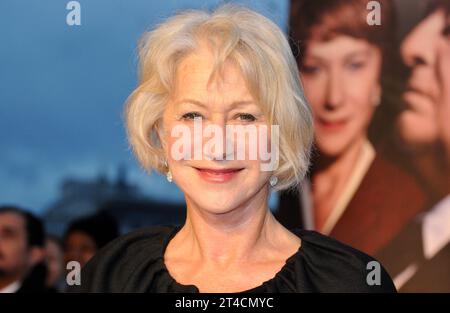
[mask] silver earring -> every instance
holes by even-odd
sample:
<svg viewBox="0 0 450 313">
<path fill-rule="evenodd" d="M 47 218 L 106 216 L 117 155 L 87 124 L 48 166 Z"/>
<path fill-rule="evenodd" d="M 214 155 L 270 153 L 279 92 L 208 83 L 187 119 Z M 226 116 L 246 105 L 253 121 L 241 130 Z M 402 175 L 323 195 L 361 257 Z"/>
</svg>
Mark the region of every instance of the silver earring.
<svg viewBox="0 0 450 313">
<path fill-rule="evenodd" d="M 271 176 L 269 180 L 269 183 L 271 187 L 273 187 L 277 184 L 278 180 L 278 177 L 274 176 Z"/>
<path fill-rule="evenodd" d="M 168 166 L 167 160 L 164 160 L 164 165 L 167 169 L 166 177 L 168 182 L 172 182 L 173 180 L 172 174 Z"/>
<path fill-rule="evenodd" d="M 372 98 L 372 102 L 375 107 L 379 106 L 381 102 L 381 94 L 378 90 L 373 96 Z"/>
<path fill-rule="evenodd" d="M 169 170 L 166 175 L 167 180 L 168 182 L 172 182 L 173 180 L 172 174 L 170 170 Z"/>
</svg>

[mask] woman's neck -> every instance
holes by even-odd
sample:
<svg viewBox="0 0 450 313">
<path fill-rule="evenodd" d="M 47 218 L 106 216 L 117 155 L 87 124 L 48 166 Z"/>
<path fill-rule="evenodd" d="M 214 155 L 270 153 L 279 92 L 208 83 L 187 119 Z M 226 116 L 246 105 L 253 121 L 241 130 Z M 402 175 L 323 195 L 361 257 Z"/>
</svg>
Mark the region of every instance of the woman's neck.
<svg viewBox="0 0 450 313">
<path fill-rule="evenodd" d="M 353 169 L 360 155 L 366 139 L 364 136 L 340 155 L 336 157 L 329 157 L 320 155 L 311 178 L 312 182 L 312 189 L 315 214 L 315 221 L 316 229 L 321 230 L 336 204 L 339 198 L 346 186 Z"/>
<path fill-rule="evenodd" d="M 268 187 L 263 187 L 251 201 L 226 213 L 219 214 L 208 212 L 207 210 L 200 208 L 193 202 L 186 198 L 187 212 L 186 223 L 176 236 L 178 241 L 189 255 L 203 263 L 214 263 L 223 266 L 234 263 L 244 262 L 256 259 L 260 252 L 269 245 L 274 245 L 276 250 L 277 240 L 282 239 L 276 234 L 280 226 L 271 213 L 267 205 L 268 195 Z"/>
</svg>

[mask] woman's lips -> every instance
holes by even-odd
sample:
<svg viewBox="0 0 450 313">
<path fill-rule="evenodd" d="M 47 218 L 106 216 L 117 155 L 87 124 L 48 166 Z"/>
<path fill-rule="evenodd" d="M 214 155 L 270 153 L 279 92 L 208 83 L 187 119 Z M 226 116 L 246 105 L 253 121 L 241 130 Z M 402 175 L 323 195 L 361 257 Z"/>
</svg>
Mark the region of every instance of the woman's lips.
<svg viewBox="0 0 450 313">
<path fill-rule="evenodd" d="M 240 168 L 218 169 L 197 168 L 193 168 L 199 173 L 200 177 L 209 182 L 218 183 L 224 183 L 229 181 L 239 173 L 244 168 Z"/>
<path fill-rule="evenodd" d="M 320 126 L 325 130 L 330 131 L 337 131 L 342 129 L 346 125 L 347 121 L 346 119 L 335 121 L 328 121 L 321 119 L 318 120 Z"/>
</svg>

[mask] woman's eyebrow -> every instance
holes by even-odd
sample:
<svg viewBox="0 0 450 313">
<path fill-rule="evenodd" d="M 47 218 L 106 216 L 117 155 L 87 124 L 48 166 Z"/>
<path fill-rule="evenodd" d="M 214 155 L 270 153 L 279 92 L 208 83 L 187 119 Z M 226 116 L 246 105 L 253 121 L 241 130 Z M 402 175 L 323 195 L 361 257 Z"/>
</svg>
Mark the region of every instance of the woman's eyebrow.
<svg viewBox="0 0 450 313">
<path fill-rule="evenodd" d="M 204 108 L 207 109 L 208 106 L 200 101 L 188 98 L 184 99 L 182 99 L 176 102 L 176 104 L 187 103 L 193 104 Z M 241 100 L 237 101 L 234 101 L 230 104 L 227 106 L 234 107 L 238 107 L 247 105 L 254 104 L 254 101 L 252 100 Z"/>
<path fill-rule="evenodd" d="M 189 103 L 192 104 L 202 107 L 206 109 L 208 107 L 205 104 L 199 101 L 187 98 L 186 99 L 182 99 L 178 101 L 177 100 L 175 104 Z"/>
<path fill-rule="evenodd" d="M 372 54 L 370 50 L 366 49 L 360 49 L 362 50 L 355 51 L 350 53 L 345 56 L 345 61 L 350 61 L 354 58 L 359 57 L 367 57 L 371 55 Z"/>
</svg>

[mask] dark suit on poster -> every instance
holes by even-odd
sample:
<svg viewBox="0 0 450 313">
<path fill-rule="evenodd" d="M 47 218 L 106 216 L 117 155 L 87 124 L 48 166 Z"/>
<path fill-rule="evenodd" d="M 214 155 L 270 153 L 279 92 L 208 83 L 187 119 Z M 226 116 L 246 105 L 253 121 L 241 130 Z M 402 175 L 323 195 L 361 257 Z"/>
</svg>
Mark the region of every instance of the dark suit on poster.
<svg viewBox="0 0 450 313">
<path fill-rule="evenodd" d="M 396 281 L 400 292 L 450 292 L 450 196 L 446 196 L 448 197 L 442 200 L 430 210 L 424 213 L 420 214 L 404 227 L 397 237 L 393 240 L 376 255 L 377 259 L 387 267 L 390 274 Z"/>
</svg>

